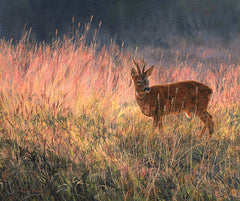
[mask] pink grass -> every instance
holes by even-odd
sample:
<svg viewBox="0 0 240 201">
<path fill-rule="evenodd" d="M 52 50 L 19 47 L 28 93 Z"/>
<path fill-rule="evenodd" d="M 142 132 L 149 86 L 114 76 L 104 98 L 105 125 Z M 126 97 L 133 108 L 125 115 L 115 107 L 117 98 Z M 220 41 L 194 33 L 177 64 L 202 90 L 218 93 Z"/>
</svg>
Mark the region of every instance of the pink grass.
<svg viewBox="0 0 240 201">
<path fill-rule="evenodd" d="M 58 105 L 76 112 L 85 105 L 92 97 L 99 98 L 106 98 L 111 101 L 115 100 L 119 104 L 133 101 L 134 93 L 133 87 L 129 72 L 132 65 L 130 52 L 120 50 L 114 43 L 108 47 L 103 47 L 100 51 L 96 52 L 96 47 L 94 42 L 90 46 L 85 45 L 84 36 L 76 42 L 66 37 L 63 41 L 58 40 L 54 41 L 50 45 L 46 44 L 42 44 L 38 45 L 31 43 L 24 37 L 18 44 L 14 45 L 9 42 L 2 40 L 0 44 L 0 81 L 1 91 L 8 102 L 8 110 L 14 112 L 21 104 L 28 105 L 29 110 L 33 110 L 34 105 L 40 104 L 47 99 L 49 110 Z M 227 106 L 237 103 L 240 89 L 239 79 L 240 75 L 240 64 L 230 64 L 230 57 L 225 57 L 226 59 L 221 61 L 220 66 L 214 63 L 205 65 L 195 58 L 190 61 L 187 56 L 184 61 L 178 60 L 179 54 L 179 50 L 171 50 L 172 54 L 176 53 L 177 57 L 176 61 L 166 58 L 165 63 L 161 61 L 155 65 L 155 69 L 152 80 L 150 80 L 150 84 L 156 84 L 191 79 L 200 81 L 208 85 L 213 88 L 214 92 L 212 99 L 212 103 L 213 107 L 222 105 Z M 210 56 L 215 55 L 214 49 L 193 49 L 189 48 L 189 54 L 193 53 L 201 59 L 206 59 Z M 152 51 L 147 48 L 143 54 L 150 55 Z M 156 56 L 158 52 L 157 48 L 154 53 Z M 161 55 L 160 49 L 158 54 Z M 148 64 L 148 57 L 146 59 Z M 166 61 L 168 66 L 166 68 Z"/>
</svg>

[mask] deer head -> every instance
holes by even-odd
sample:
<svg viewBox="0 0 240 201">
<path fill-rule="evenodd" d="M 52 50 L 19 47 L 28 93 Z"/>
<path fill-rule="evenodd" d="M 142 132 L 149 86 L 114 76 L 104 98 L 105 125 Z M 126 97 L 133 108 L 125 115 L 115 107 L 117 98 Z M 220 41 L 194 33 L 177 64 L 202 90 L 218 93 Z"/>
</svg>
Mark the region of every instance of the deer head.
<svg viewBox="0 0 240 201">
<path fill-rule="evenodd" d="M 137 70 L 133 67 L 131 70 L 131 76 L 133 80 L 136 92 L 139 94 L 143 94 L 151 92 L 150 91 L 149 82 L 148 78 L 152 73 L 154 66 L 152 66 L 147 70 L 145 72 L 145 68 L 146 64 L 144 60 L 141 61 L 143 65 L 142 67 L 142 71 L 141 68 L 139 66 L 138 62 L 135 61 L 133 57 L 132 59 L 134 64 L 137 69 Z"/>
</svg>

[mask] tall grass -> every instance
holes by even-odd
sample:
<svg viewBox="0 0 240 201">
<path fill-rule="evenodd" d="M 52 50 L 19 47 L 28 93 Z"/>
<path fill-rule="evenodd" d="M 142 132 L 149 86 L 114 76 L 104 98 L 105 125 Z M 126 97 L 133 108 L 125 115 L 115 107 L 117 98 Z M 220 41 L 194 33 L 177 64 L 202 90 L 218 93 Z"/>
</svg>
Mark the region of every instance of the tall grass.
<svg viewBox="0 0 240 201">
<path fill-rule="evenodd" d="M 174 49 L 168 54 L 156 49 L 144 49 L 142 53 L 135 51 L 135 56 L 149 55 L 147 60 L 159 54 L 159 58 L 155 59 L 155 71 L 150 81 L 152 83 L 162 83 L 180 80 L 193 79 L 204 82 L 213 88 L 214 92 L 209 108 L 214 117 L 215 125 L 215 131 L 210 141 L 206 138 L 198 139 L 202 123 L 195 117 L 188 121 L 184 116 L 174 117 L 165 117 L 164 125 L 167 136 L 162 137 L 156 132 L 152 132 L 150 119 L 142 115 L 134 99 L 134 90 L 129 71 L 132 66 L 131 59 L 131 52 L 112 43 L 109 47 L 98 48 L 94 37 L 91 44 L 86 44 L 89 25 L 86 25 L 86 31 L 83 35 L 72 37 L 65 37 L 61 40 L 56 39 L 50 44 L 37 44 L 29 42 L 27 33 L 16 45 L 2 39 L 0 43 L 0 164 L 0 200 L 188 200 L 238 200 L 240 196 L 240 163 L 239 134 L 240 108 L 239 103 L 240 79 L 240 63 L 231 63 L 231 58 L 222 59 L 221 62 L 206 62 L 207 54 L 219 51 L 206 49 L 200 52 L 198 48 L 190 50 L 189 54 L 196 52 L 191 56 L 180 56 L 184 49 Z"/>
</svg>

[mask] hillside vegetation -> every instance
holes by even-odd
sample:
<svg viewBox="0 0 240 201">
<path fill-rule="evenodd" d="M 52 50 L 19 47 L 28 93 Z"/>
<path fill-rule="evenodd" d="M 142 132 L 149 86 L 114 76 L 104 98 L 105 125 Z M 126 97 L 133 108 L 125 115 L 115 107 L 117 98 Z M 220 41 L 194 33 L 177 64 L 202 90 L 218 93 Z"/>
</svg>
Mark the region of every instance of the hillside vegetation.
<svg viewBox="0 0 240 201">
<path fill-rule="evenodd" d="M 240 81 L 240 63 L 234 61 L 227 49 L 209 49 L 205 47 L 182 47 L 178 49 L 167 50 L 146 48 L 135 52 L 117 46 L 113 43 L 99 50 L 94 38 L 91 44 L 86 45 L 85 41 L 88 25 L 86 25 L 86 33 L 81 36 L 77 35 L 73 38 L 65 37 L 61 40 L 55 40 L 50 44 L 29 42 L 27 33 L 16 45 L 2 39 L 0 45 L 0 200 L 240 200 L 240 123 L 240 107 L 239 103 Z M 155 64 L 155 70 L 150 80 L 152 84 L 191 79 L 200 81 L 212 87 L 214 91 L 209 107 L 215 123 L 215 132 L 210 140 L 205 136 L 198 138 L 203 123 L 194 115 L 189 121 L 184 115 L 164 117 L 165 136 L 160 136 L 157 131 L 152 133 L 152 120 L 143 115 L 134 100 L 134 89 L 130 76 L 131 54 L 140 59 L 143 55 L 149 65 Z"/>
</svg>

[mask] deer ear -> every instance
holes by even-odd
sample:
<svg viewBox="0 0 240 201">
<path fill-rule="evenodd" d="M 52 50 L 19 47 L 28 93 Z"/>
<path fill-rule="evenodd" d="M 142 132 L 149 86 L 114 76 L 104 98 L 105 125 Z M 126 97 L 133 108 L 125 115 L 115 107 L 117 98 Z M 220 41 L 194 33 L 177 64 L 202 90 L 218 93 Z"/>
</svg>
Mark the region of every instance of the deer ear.
<svg viewBox="0 0 240 201">
<path fill-rule="evenodd" d="M 134 67 L 133 69 L 132 67 L 131 71 L 131 75 L 133 79 L 137 76 L 137 72 Z"/>
<path fill-rule="evenodd" d="M 152 74 L 154 66 L 151 66 L 145 73 L 146 77 L 148 77 Z"/>
</svg>

